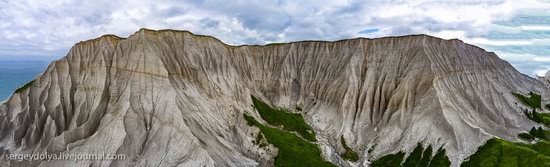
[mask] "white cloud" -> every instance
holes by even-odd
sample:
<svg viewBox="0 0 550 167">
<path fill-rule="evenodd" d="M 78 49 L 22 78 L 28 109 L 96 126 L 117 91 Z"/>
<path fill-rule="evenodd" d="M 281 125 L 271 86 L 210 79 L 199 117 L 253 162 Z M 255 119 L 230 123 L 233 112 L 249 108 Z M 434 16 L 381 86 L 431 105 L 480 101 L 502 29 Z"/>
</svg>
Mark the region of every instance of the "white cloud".
<svg viewBox="0 0 550 167">
<path fill-rule="evenodd" d="M 550 56 L 539 56 L 541 57 L 536 57 L 535 56 L 534 61 L 541 62 L 545 62 L 550 63 Z"/>
<path fill-rule="evenodd" d="M 545 76 L 548 71 L 549 73 L 550 69 L 550 66 L 542 66 L 538 68 L 535 70 L 535 75 L 538 76 Z"/>
<path fill-rule="evenodd" d="M 90 39 L 105 34 L 115 34 L 121 36 L 127 36 L 143 27 L 158 29 L 185 29 L 196 33 L 212 35 L 230 44 L 258 44 L 309 39 L 326 40 L 334 40 L 359 36 L 374 37 L 423 33 L 447 39 L 457 38 L 472 44 L 494 46 L 538 45 L 545 46 L 549 44 L 549 40 L 539 39 L 500 40 L 485 37 L 490 32 L 496 31 L 510 34 L 521 34 L 527 30 L 548 31 L 549 25 L 498 25 L 499 22 L 513 21 L 518 14 L 549 16 L 550 3 L 536 0 L 519 1 L 515 0 L 412 0 L 307 0 L 303 1 L 283 0 L 237 0 L 229 2 L 218 0 L 189 0 L 185 1 L 167 0 L 150 1 L 140 0 L 101 0 L 93 1 L 61 0 L 57 1 L 27 0 L 14 1 L 0 0 L 0 56 L 63 56 L 71 45 L 79 41 Z M 360 31 L 376 29 L 370 33 L 359 33 Z M 530 61 L 547 60 L 539 58 Z M 529 74 L 533 71 L 523 71 Z"/>
<path fill-rule="evenodd" d="M 548 25 L 541 26 L 539 25 L 537 26 L 520 26 L 518 27 L 522 30 L 533 30 L 546 31 L 550 31 L 550 25 L 546 26 Z"/>
<path fill-rule="evenodd" d="M 532 45 L 536 43 L 535 41 L 531 40 L 493 40 L 485 38 L 469 38 L 464 40 L 467 41 L 467 42 L 478 45 L 490 45 L 497 46 L 516 45 Z"/>
</svg>

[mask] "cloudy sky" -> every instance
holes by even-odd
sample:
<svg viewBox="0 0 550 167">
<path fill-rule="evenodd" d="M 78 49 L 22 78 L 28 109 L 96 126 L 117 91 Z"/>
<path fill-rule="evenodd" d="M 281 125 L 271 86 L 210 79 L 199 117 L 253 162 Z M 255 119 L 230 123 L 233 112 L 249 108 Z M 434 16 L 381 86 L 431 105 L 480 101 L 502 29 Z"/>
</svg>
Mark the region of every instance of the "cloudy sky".
<svg viewBox="0 0 550 167">
<path fill-rule="evenodd" d="M 64 56 L 74 43 L 107 34 L 115 34 L 124 38 L 142 27 L 154 29 L 174 29 L 189 30 L 198 34 L 205 34 L 214 36 L 229 44 L 264 44 L 274 42 L 284 42 L 309 39 L 322 40 L 333 40 L 357 37 L 377 37 L 393 35 L 418 34 L 427 34 L 447 39 L 457 38 L 495 52 L 502 58 L 509 61 L 523 73 L 534 76 L 550 69 L 550 0 L 396 0 L 301 0 L 234 0 L 230 3 L 220 0 L 197 0 L 181 1 L 159 0 L 154 1 L 142 0 L 96 0 L 92 1 L 70 0 L 47 1 L 43 0 L 0 0 L 0 60 L 14 59 L 23 60 L 51 60 Z"/>
</svg>

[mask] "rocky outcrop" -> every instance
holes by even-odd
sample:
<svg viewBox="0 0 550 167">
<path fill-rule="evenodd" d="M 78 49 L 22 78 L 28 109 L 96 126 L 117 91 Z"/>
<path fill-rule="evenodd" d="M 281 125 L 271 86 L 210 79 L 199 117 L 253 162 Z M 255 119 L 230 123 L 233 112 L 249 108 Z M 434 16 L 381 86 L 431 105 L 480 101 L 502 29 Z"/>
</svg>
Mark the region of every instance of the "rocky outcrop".
<svg viewBox="0 0 550 167">
<path fill-rule="evenodd" d="M 243 118 L 243 113 L 258 117 L 250 98 L 252 94 L 275 106 L 290 108 L 301 107 L 303 116 L 316 132 L 325 159 L 341 166 L 368 166 L 369 162 L 384 155 L 400 151 L 411 152 L 418 143 L 435 148 L 444 147 L 454 167 L 458 165 L 488 139 L 494 137 L 516 140 L 517 134 L 529 129 L 536 124 L 524 116 L 520 108 L 524 107 L 510 93 L 544 92 L 547 88 L 542 82 L 519 73 L 508 63 L 498 58 L 495 54 L 457 40 L 445 40 L 424 35 L 417 35 L 371 39 L 359 38 L 332 42 L 308 41 L 262 46 L 230 46 L 212 37 L 196 35 L 186 31 L 163 30 L 157 31 L 143 29 L 125 39 L 110 35 L 76 44 L 66 57 L 54 62 L 24 91 L 13 94 L 9 100 L 0 106 L 0 149 L 3 154 L 10 153 L 62 152 L 66 153 L 95 152 L 125 154 L 127 160 L 113 161 L 35 161 L 27 162 L 3 161 L 10 165 L 74 166 L 245 166 L 270 165 L 277 152 L 274 147 L 261 148 L 252 141 L 256 136 L 257 128 L 249 126 Z M 338 154 L 344 150 L 340 144 L 341 137 L 361 156 L 358 164 L 342 160 Z"/>
<path fill-rule="evenodd" d="M 542 97 L 542 101 L 543 105 L 550 105 L 550 70 L 546 72 L 545 76 L 537 76 L 541 82 L 545 85 L 546 85 L 546 89 L 547 88 L 545 92 L 543 92 Z M 543 111 L 545 109 L 549 111 L 550 113 L 550 108 L 546 107 L 543 107 Z"/>
</svg>

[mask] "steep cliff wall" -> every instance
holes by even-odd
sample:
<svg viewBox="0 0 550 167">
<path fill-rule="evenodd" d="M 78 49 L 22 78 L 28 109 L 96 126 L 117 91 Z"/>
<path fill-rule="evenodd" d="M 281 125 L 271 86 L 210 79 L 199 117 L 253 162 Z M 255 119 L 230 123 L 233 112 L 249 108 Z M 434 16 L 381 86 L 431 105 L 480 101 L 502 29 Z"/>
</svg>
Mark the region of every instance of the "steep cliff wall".
<svg viewBox="0 0 550 167">
<path fill-rule="evenodd" d="M 308 41 L 262 46 L 229 46 L 212 37 L 195 35 L 189 32 L 168 30 L 155 31 L 143 29 L 125 39 L 110 35 L 76 44 L 65 58 L 56 61 L 25 90 L 15 94 L 0 107 L 0 150 L 5 153 L 60 152 L 72 153 L 85 152 L 125 153 L 127 161 L 95 161 L 3 162 L 22 165 L 151 166 L 193 165 L 198 166 L 244 166 L 269 165 L 277 152 L 275 148 L 261 148 L 252 142 L 259 130 L 246 124 L 242 112 L 259 117 L 251 104 L 250 94 L 259 97 L 275 106 L 288 108 L 303 107 L 301 113 L 317 134 L 318 142 L 326 159 L 342 166 L 356 165 L 365 166 L 371 161 L 384 155 L 400 151 L 411 152 L 418 143 L 445 148 L 453 166 L 457 166 L 486 140 L 494 136 L 515 141 L 518 133 L 529 129 L 536 124 L 527 119 L 521 111 L 522 105 L 512 96 L 512 92 L 542 92 L 548 89 L 543 83 L 517 72 L 510 64 L 498 58 L 495 54 L 457 40 L 444 40 L 424 35 L 419 35 L 373 39 L 352 39 L 332 42 Z M 360 162 L 356 164 L 342 160 L 338 153 L 343 149 L 340 143 L 342 135 L 351 148 L 359 152 Z"/>
</svg>

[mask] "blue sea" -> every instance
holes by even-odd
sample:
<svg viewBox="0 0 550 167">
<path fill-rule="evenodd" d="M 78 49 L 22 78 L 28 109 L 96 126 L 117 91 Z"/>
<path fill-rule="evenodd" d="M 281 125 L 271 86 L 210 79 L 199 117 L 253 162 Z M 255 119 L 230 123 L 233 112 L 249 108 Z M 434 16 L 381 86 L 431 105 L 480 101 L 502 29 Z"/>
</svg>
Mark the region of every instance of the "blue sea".
<svg viewBox="0 0 550 167">
<path fill-rule="evenodd" d="M 33 80 L 46 69 L 48 65 L 51 61 L 23 61 L 18 60 L 14 61 L 0 61 L 0 101 L 6 100 L 16 89 Z"/>
</svg>

